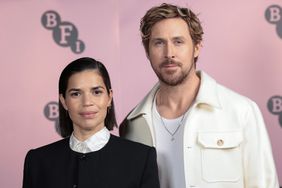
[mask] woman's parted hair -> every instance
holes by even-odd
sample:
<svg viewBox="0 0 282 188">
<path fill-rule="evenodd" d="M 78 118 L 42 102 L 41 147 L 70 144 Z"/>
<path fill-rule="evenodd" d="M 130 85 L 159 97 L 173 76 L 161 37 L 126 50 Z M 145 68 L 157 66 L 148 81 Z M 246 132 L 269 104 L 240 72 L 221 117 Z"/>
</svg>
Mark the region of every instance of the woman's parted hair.
<svg viewBox="0 0 282 188">
<path fill-rule="evenodd" d="M 109 75 L 107 70 L 105 66 L 100 62 L 92 58 L 87 57 L 83 57 L 73 61 L 66 66 L 62 72 L 59 79 L 59 96 L 61 93 L 64 98 L 65 98 L 68 85 L 69 78 L 74 74 L 77 73 L 87 70 L 97 70 L 98 72 L 101 76 L 106 87 L 107 93 L 109 94 L 111 89 L 112 89 Z M 58 126 L 59 133 L 62 137 L 66 137 L 70 136 L 73 131 L 73 123 L 69 116 L 67 111 L 64 108 L 62 104 L 59 99 L 59 128 Z M 108 110 L 105 120 L 105 126 L 110 130 L 114 129 L 113 128 L 113 127 L 117 127 L 116 116 L 115 118 L 114 102 L 112 98 L 111 105 Z"/>
<path fill-rule="evenodd" d="M 149 55 L 149 43 L 151 35 L 152 28 L 156 23 L 165 19 L 174 18 L 180 18 L 184 20 L 187 24 L 194 45 L 201 43 L 203 34 L 204 33 L 199 19 L 190 9 L 182 7 L 179 7 L 175 5 L 163 3 L 159 6 L 153 7 L 147 11 L 143 18 L 141 19 L 140 26 L 142 41 L 144 47 L 147 55 Z M 196 56 L 195 61 L 196 62 L 197 61 L 197 57 Z"/>
</svg>

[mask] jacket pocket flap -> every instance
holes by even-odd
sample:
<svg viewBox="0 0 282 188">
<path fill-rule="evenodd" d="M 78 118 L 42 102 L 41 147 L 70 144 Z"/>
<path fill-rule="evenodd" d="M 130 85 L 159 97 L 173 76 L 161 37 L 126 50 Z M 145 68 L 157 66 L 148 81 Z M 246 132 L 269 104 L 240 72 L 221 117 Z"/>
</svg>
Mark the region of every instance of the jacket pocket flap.
<svg viewBox="0 0 282 188">
<path fill-rule="evenodd" d="M 233 148 L 239 146 L 243 139 L 242 132 L 238 131 L 234 131 L 232 132 L 200 132 L 198 135 L 198 142 L 205 148 L 212 148 L 216 149 L 225 148 L 225 149 L 229 148 Z"/>
</svg>

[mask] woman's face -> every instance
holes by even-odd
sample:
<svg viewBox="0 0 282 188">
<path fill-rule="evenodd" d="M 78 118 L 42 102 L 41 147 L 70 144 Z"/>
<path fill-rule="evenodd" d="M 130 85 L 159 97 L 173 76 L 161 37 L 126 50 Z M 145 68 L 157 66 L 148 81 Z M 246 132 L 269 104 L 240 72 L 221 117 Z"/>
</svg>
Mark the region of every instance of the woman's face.
<svg viewBox="0 0 282 188">
<path fill-rule="evenodd" d="M 108 93 L 104 82 L 97 70 L 86 70 L 81 72 L 73 74 L 69 79 L 67 88 L 64 99 L 62 93 L 60 96 L 60 100 L 64 107 L 68 112 L 70 118 L 73 122 L 74 133 L 76 137 L 81 138 L 89 137 L 94 134 L 105 126 L 104 122 L 107 112 L 107 108 L 111 105 L 112 95 L 112 91 Z"/>
</svg>

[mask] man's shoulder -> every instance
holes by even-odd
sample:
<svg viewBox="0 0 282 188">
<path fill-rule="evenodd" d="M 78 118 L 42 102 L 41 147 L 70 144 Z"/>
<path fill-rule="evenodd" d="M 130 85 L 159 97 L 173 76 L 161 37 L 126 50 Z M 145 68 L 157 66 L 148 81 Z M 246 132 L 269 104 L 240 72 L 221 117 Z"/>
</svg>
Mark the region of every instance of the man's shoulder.
<svg viewBox="0 0 282 188">
<path fill-rule="evenodd" d="M 156 83 L 154 87 L 150 90 L 142 100 L 129 112 L 120 124 L 119 127 L 119 133 L 121 137 L 125 137 L 131 140 L 136 136 L 132 136 L 134 137 L 129 136 L 129 133 L 135 135 L 135 133 L 139 132 L 139 129 L 143 130 L 147 130 L 144 126 L 138 126 L 142 125 L 147 124 L 146 120 L 142 117 L 147 114 L 151 114 L 151 111 L 155 94 L 159 87 L 159 83 Z M 131 127 L 134 125 L 138 125 L 133 127 L 135 128 Z M 145 143 L 143 142 L 141 141 L 141 143 Z"/>
<path fill-rule="evenodd" d="M 255 102 L 249 98 L 248 97 L 241 94 L 236 91 L 233 90 L 227 87 L 220 84 L 217 84 L 218 94 L 220 99 L 225 101 L 225 102 L 238 104 L 250 104 Z"/>
<path fill-rule="evenodd" d="M 126 117 L 128 119 L 133 119 L 141 115 L 145 114 L 150 113 L 151 108 L 153 103 L 154 98 L 156 93 L 159 88 L 159 82 L 155 84 L 151 89 L 144 97 L 131 111 Z"/>
</svg>

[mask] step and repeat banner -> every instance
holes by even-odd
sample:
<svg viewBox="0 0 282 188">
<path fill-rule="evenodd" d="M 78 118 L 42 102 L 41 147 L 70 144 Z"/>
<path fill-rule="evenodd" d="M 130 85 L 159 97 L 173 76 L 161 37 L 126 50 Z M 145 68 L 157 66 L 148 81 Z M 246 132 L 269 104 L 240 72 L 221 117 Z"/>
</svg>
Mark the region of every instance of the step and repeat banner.
<svg viewBox="0 0 282 188">
<path fill-rule="evenodd" d="M 85 0 L 81 1 L 69 0 L 40 0 L 1 0 L 0 5 L 0 21 L 1 25 L 0 36 L 0 66 L 0 83 L 1 89 L 0 106 L 0 136 L 1 140 L 0 177 L 1 187 L 17 188 L 21 187 L 24 158 L 28 150 L 56 141 L 60 138 L 56 130 L 58 119 L 58 78 L 63 68 L 72 60 L 85 56 L 90 56 L 104 63 L 108 69 L 112 80 L 118 122 L 121 122 L 124 117 L 144 96 L 157 80 L 146 57 L 141 41 L 139 30 L 140 19 L 148 9 L 163 2 L 158 0 L 148 0 L 144 1 L 136 0 L 109 0 L 101 1 Z M 259 106 L 263 114 L 272 145 L 277 170 L 280 182 L 282 184 L 282 66 L 282 2 L 278 0 L 267 0 L 263 1 L 251 0 L 247 1 L 243 0 L 234 1 L 216 0 L 210 1 L 198 0 L 166 1 L 167 2 L 190 7 L 194 12 L 198 13 L 204 28 L 204 35 L 203 48 L 198 61 L 198 69 L 204 70 L 224 85 L 254 100 Z M 116 129 L 112 134 L 118 134 Z"/>
</svg>

